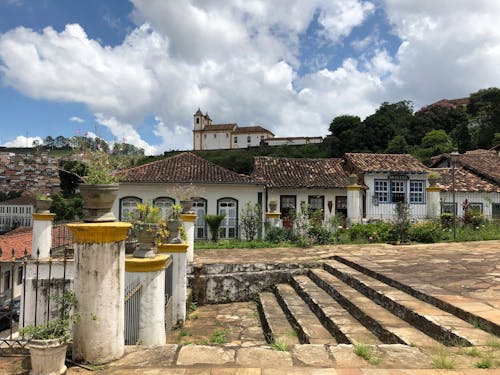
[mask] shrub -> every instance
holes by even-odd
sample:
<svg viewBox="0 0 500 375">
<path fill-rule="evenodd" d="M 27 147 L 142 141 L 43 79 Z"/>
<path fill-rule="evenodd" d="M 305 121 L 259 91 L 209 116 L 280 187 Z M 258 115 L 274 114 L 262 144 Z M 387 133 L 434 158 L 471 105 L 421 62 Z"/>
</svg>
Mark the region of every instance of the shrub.
<svg viewBox="0 0 500 375">
<path fill-rule="evenodd" d="M 348 234 L 351 241 L 381 242 L 386 242 L 395 240 L 394 228 L 392 224 L 388 222 L 379 221 L 365 224 L 354 224 L 347 230 Z"/>
<path fill-rule="evenodd" d="M 320 225 L 315 225 L 309 229 L 308 232 L 308 236 L 312 239 L 315 244 L 324 245 L 329 244 L 333 242 L 332 237 L 332 235 L 328 229 Z"/>
<path fill-rule="evenodd" d="M 225 215 L 205 215 L 204 218 L 208 225 L 210 230 L 211 235 L 211 239 L 214 243 L 218 241 L 219 229 L 221 224 L 225 217 Z"/>
<path fill-rule="evenodd" d="M 436 223 L 431 221 L 416 223 L 410 226 L 408 235 L 410 240 L 412 241 L 424 243 L 432 243 L 439 242 L 442 237 L 442 231 L 440 225 Z"/>
<path fill-rule="evenodd" d="M 440 223 L 443 229 L 451 229 L 453 226 L 454 221 L 454 217 L 453 214 L 449 213 L 442 213 L 440 217 Z"/>
<path fill-rule="evenodd" d="M 411 220 L 409 204 L 407 203 L 397 202 L 395 209 L 395 216 L 394 223 L 395 231 L 397 235 L 397 239 L 403 243 L 408 242 L 408 232 L 411 224 Z"/>
<path fill-rule="evenodd" d="M 262 214 L 260 206 L 257 203 L 253 204 L 251 202 L 247 202 L 242 210 L 240 222 L 243 233 L 247 241 L 253 241 L 258 233 L 262 223 Z"/>
<path fill-rule="evenodd" d="M 295 241 L 295 237 L 293 233 L 292 229 L 288 228 L 274 227 L 268 227 L 266 230 L 265 240 L 268 242 L 275 243 L 293 242 Z"/>
</svg>

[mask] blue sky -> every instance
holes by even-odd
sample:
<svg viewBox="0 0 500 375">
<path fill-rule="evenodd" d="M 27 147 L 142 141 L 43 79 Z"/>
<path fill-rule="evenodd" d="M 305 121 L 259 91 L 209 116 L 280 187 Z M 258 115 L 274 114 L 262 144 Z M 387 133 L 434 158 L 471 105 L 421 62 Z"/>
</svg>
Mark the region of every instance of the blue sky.
<svg viewBox="0 0 500 375">
<path fill-rule="evenodd" d="M 47 136 L 96 134 L 110 142 L 125 141 L 144 148 L 148 154 L 157 154 L 167 150 L 192 148 L 192 115 L 198 107 L 209 114 L 215 123 L 235 122 L 241 125 L 259 124 L 272 130 L 277 136 L 327 135 L 330 119 L 342 114 L 370 115 L 383 101 L 411 100 L 417 108 L 443 98 L 458 98 L 485 87 L 500 86 L 500 32 L 496 24 L 500 18 L 500 2 L 493 0 L 442 0 L 437 2 L 428 0 L 274 0 L 237 1 L 223 0 L 97 0 L 75 1 L 53 0 L 0 0 L 0 144 L 26 146 Z"/>
</svg>

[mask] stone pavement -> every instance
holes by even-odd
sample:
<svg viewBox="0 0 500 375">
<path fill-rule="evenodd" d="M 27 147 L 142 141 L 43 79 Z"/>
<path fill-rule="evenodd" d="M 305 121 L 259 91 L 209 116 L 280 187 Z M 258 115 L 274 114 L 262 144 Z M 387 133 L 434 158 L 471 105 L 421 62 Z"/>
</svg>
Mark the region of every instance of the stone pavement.
<svg viewBox="0 0 500 375">
<path fill-rule="evenodd" d="M 178 332 L 171 336 L 169 345 L 153 348 L 127 347 L 127 354 L 121 359 L 98 369 L 101 374 L 300 374 L 445 374 L 499 374 L 500 345 L 497 337 L 490 346 L 471 348 L 422 348 L 398 345 L 380 345 L 373 347 L 374 356 L 381 359 L 379 364 L 371 364 L 355 355 L 351 345 L 296 345 L 284 352 L 272 350 L 262 342 L 262 337 L 256 328 L 256 316 L 251 304 L 235 304 L 203 306 L 191 314 L 199 314 L 187 322 L 185 328 L 192 327 L 191 337 L 184 335 L 178 340 Z M 325 259 L 337 255 L 364 265 L 401 282 L 460 305 L 464 309 L 486 316 L 494 322 L 500 322 L 500 241 L 397 246 L 381 244 L 327 246 L 305 249 L 300 248 L 231 250 L 200 250 L 195 252 L 196 265 L 226 263 L 308 263 Z M 21 357 L 0 357 L 0 374 L 27 374 L 29 366 L 26 359 Z M 432 361 L 439 356 L 454 360 L 456 371 L 432 369 Z M 221 334 L 226 336 L 225 343 L 218 345 L 179 345 L 176 343 L 189 341 L 206 344 L 217 339 Z M 481 358 L 490 358 L 495 369 L 486 370 L 473 368 Z M 75 366 L 69 368 L 68 374 L 90 374 L 90 370 Z M 197 325 L 208 328 L 199 337 L 195 336 Z M 224 332 L 214 336 L 217 331 Z"/>
</svg>

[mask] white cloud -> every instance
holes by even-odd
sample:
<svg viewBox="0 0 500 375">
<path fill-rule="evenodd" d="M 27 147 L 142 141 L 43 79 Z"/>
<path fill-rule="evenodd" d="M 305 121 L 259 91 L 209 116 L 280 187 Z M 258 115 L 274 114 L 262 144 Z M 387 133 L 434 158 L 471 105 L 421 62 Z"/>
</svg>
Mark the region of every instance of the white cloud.
<svg viewBox="0 0 500 375">
<path fill-rule="evenodd" d="M 32 137 L 28 137 L 20 135 L 21 136 L 18 136 L 14 139 L 10 141 L 5 142 L 2 146 L 9 147 L 33 147 L 33 142 L 38 142 L 38 144 L 43 144 L 43 142 L 42 138 L 38 136 Z"/>
<path fill-rule="evenodd" d="M 69 121 L 73 122 L 82 123 L 85 121 L 81 118 L 77 116 L 73 116 L 69 118 Z"/>
<path fill-rule="evenodd" d="M 170 149 L 191 149 L 192 114 L 199 107 L 209 112 L 215 122 L 237 122 L 241 125 L 259 124 L 269 128 L 278 136 L 299 135 L 325 135 L 333 116 L 347 113 L 367 116 L 384 101 L 414 100 L 417 107 L 443 97 L 459 97 L 483 87 L 500 86 L 500 71 L 497 67 L 500 56 L 499 2 L 458 0 L 437 2 L 410 0 L 405 1 L 387 0 L 383 4 L 394 31 L 403 41 L 395 57 L 390 55 L 378 31 L 367 37 L 351 40 L 351 45 L 363 53 L 360 57 L 345 59 L 335 68 L 327 68 L 324 56 L 309 56 L 311 74 L 299 77 L 300 37 L 305 33 L 316 15 L 323 33 L 330 43 L 342 44 L 352 31 L 375 12 L 374 2 L 354 0 L 276 0 L 187 0 L 176 2 L 157 0 L 132 0 L 135 7 L 132 18 L 140 25 L 128 35 L 121 45 L 109 47 L 89 38 L 80 25 L 68 25 L 60 33 L 49 27 L 40 32 L 20 27 L 0 35 L 0 70 L 4 83 L 31 97 L 49 100 L 83 103 L 95 114 L 98 122 L 107 127 L 116 138 L 143 148 L 150 154 Z M 136 125 L 151 115 L 157 118 L 149 131 L 158 138 L 147 143 Z"/>
</svg>

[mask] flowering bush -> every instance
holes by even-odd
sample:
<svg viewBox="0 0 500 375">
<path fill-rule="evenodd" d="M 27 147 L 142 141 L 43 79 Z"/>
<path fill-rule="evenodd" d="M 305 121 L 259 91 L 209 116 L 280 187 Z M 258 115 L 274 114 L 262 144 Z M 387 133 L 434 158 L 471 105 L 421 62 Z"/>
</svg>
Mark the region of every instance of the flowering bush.
<svg viewBox="0 0 500 375">
<path fill-rule="evenodd" d="M 443 235 L 441 226 L 439 224 L 432 221 L 426 221 L 422 222 L 416 223 L 410 226 L 409 233 L 409 239 L 412 241 L 424 243 L 433 243 L 438 242 L 442 239 L 442 235 Z"/>
</svg>

